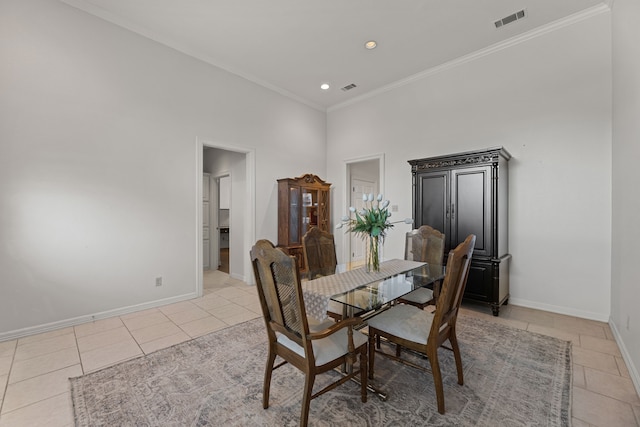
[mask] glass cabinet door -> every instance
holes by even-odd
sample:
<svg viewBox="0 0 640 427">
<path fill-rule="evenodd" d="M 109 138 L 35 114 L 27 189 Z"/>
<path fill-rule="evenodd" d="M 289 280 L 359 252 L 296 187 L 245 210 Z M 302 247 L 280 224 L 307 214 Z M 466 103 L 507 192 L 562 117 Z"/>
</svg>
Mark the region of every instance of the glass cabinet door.
<svg viewBox="0 0 640 427">
<path fill-rule="evenodd" d="M 300 192 L 300 187 L 290 187 L 289 202 L 290 203 L 289 207 L 290 211 L 289 216 L 289 244 L 301 243 L 301 237 L 307 230 L 301 232 L 300 224 L 301 220 L 300 216 L 301 212 L 300 207 L 300 201 L 301 197 Z"/>
<path fill-rule="evenodd" d="M 322 231 L 332 232 L 330 229 L 329 218 L 330 214 L 329 209 L 329 191 L 322 190 L 318 190 L 317 194 L 318 198 L 316 205 L 315 203 L 316 209 L 316 213 L 315 211 L 317 225 Z"/>
<path fill-rule="evenodd" d="M 301 211 L 302 227 L 302 236 L 313 226 L 318 227 L 318 191 L 313 189 L 303 188 L 302 191 L 302 207 Z"/>
</svg>

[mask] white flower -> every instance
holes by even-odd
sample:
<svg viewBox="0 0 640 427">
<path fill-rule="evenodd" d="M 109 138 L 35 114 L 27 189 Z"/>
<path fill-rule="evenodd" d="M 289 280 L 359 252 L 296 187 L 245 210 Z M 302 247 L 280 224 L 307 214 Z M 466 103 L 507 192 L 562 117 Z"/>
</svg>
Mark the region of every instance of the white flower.
<svg viewBox="0 0 640 427">
<path fill-rule="evenodd" d="M 351 207 L 349 208 L 350 212 L 354 213 L 356 210 L 356 208 L 355 207 Z"/>
<path fill-rule="evenodd" d="M 382 207 L 383 209 L 388 207 L 390 203 L 390 201 L 389 200 L 385 200 L 382 204 Z"/>
<path fill-rule="evenodd" d="M 335 228 L 335 229 L 339 229 L 343 228 L 343 223 L 338 224 Z"/>
<path fill-rule="evenodd" d="M 374 197 L 372 193 L 369 193 L 368 197 L 368 201 L 371 202 L 374 200 Z"/>
<path fill-rule="evenodd" d="M 366 209 L 363 208 L 359 213 L 361 216 L 365 216 L 367 213 Z"/>
<path fill-rule="evenodd" d="M 405 224 L 411 224 L 413 223 L 413 219 L 411 218 L 405 218 L 404 221 Z"/>
<path fill-rule="evenodd" d="M 346 215 L 344 215 L 343 217 L 342 215 L 341 221 L 345 222 L 349 221 L 350 217 Z"/>
<path fill-rule="evenodd" d="M 378 194 L 377 199 L 378 202 L 382 201 L 383 197 L 383 195 L 382 194 Z"/>
<path fill-rule="evenodd" d="M 368 200 L 368 196 L 367 194 L 363 194 L 363 201 L 367 202 L 366 201 Z"/>
</svg>

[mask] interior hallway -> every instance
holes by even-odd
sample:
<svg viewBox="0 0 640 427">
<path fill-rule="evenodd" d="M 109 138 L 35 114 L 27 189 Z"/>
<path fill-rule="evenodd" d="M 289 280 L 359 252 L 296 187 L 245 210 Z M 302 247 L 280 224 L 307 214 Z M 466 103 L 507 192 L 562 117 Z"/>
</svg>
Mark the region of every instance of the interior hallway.
<svg viewBox="0 0 640 427">
<path fill-rule="evenodd" d="M 204 297 L 85 324 L 0 343 L 0 427 L 17 426 L 74 426 L 69 378 L 82 375 L 248 320 L 261 317 L 261 311 L 255 287 L 234 279 L 219 271 L 206 271 L 204 277 Z M 499 317 L 492 316 L 489 308 L 483 306 L 463 304 L 460 317 L 473 316 L 573 342 L 573 378 L 572 421 L 574 427 L 597 426 L 601 427 L 640 426 L 640 402 L 610 329 L 606 323 L 587 320 L 509 305 L 502 308 Z"/>
</svg>

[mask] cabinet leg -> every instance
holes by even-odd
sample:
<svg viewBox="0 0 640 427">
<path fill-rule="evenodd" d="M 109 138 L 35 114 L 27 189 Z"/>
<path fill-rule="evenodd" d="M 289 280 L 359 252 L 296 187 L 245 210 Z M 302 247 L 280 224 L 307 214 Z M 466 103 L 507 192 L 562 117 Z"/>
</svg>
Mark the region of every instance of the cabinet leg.
<svg viewBox="0 0 640 427">
<path fill-rule="evenodd" d="M 499 312 L 500 306 L 498 305 L 494 305 L 493 304 L 492 309 L 493 316 L 499 316 Z"/>
</svg>

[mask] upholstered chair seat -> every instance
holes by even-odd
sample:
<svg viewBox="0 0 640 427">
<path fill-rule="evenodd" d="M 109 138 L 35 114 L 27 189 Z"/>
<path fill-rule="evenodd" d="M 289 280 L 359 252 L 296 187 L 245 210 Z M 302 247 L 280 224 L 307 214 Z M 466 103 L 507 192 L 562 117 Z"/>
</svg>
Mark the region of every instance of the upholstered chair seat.
<svg viewBox="0 0 640 427">
<path fill-rule="evenodd" d="M 418 306 L 422 306 L 430 302 L 434 301 L 434 293 L 432 289 L 424 288 L 419 288 L 402 297 L 402 302 L 413 305 Z"/>
<path fill-rule="evenodd" d="M 317 367 L 349 354 L 348 343 L 347 329 L 342 329 L 327 337 L 312 341 L 313 350 L 315 358 L 315 366 Z M 305 357 L 304 348 L 284 335 L 281 334 L 278 338 L 278 343 L 297 353 L 300 357 Z M 368 336 L 358 331 L 353 331 L 353 343 L 356 348 L 361 346 L 367 343 Z M 329 319 L 327 327 L 334 323 Z"/>
<path fill-rule="evenodd" d="M 402 304 L 384 312 L 368 320 L 369 327 L 392 335 L 399 338 L 420 344 L 426 345 L 434 316 L 432 313 L 418 308 L 412 305 Z"/>
</svg>

